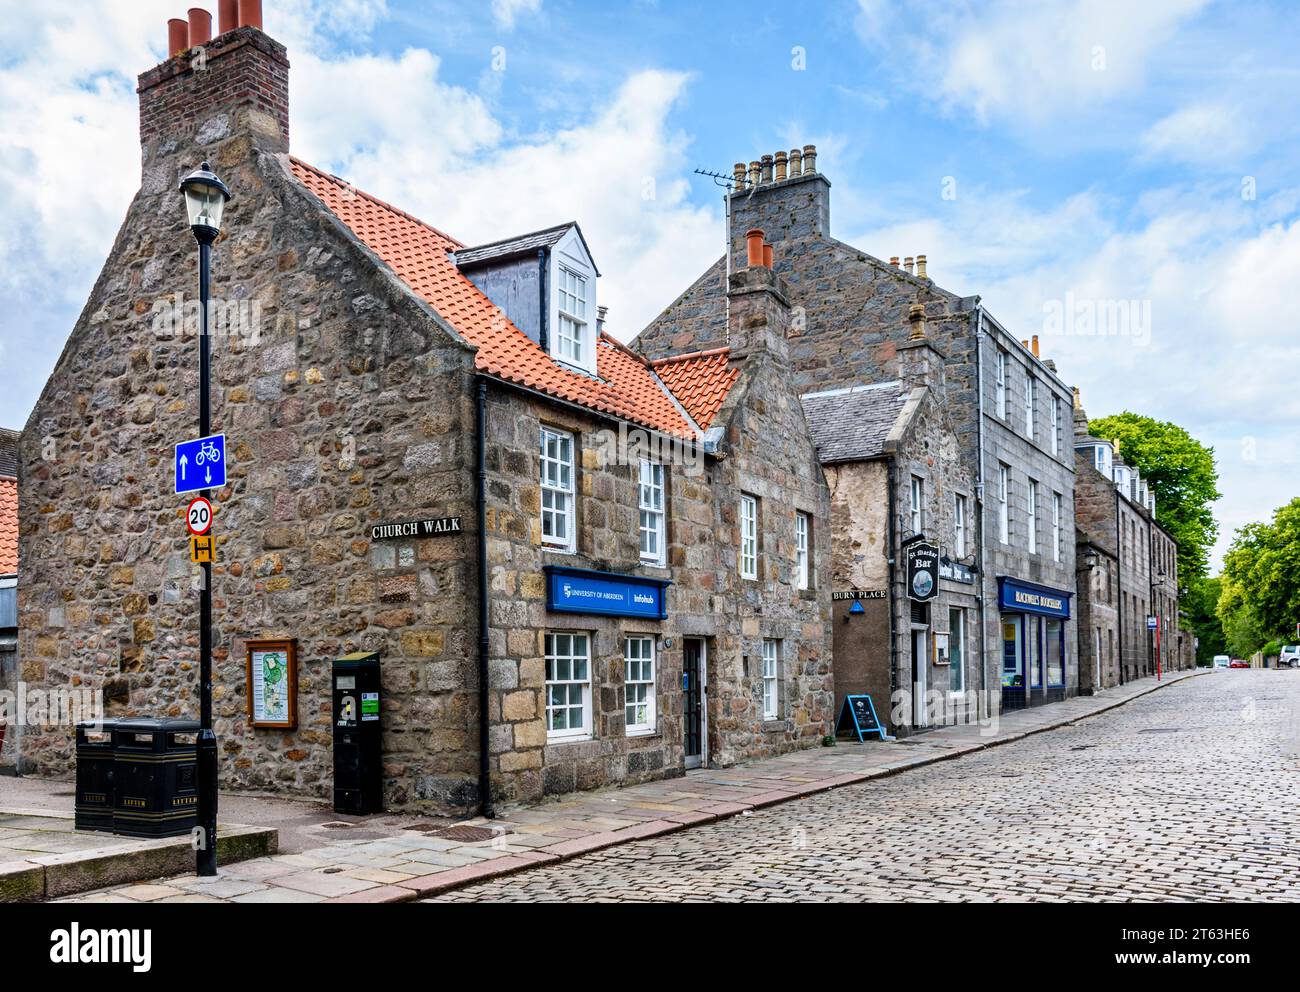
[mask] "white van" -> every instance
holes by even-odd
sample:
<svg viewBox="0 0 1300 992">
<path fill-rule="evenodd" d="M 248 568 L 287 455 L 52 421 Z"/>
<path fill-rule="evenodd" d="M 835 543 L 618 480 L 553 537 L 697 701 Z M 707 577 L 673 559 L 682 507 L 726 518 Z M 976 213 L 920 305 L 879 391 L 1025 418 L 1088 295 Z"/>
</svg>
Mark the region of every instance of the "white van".
<svg viewBox="0 0 1300 992">
<path fill-rule="evenodd" d="M 1230 667 L 1231 659 L 1229 655 L 1216 655 L 1213 659 L 1213 663 L 1212 667 L 1215 669 L 1223 668 L 1225 669 Z"/>
<path fill-rule="evenodd" d="M 1278 663 L 1278 668 L 1287 667 L 1295 668 L 1300 667 L 1300 645 L 1286 645 L 1282 647 Z"/>
</svg>

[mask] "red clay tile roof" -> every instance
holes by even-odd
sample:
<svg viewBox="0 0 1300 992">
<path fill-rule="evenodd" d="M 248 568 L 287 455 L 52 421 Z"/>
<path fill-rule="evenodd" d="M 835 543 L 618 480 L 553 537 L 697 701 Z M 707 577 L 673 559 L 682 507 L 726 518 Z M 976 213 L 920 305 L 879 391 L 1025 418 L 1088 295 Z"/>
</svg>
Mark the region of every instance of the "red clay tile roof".
<svg viewBox="0 0 1300 992">
<path fill-rule="evenodd" d="M 16 574 L 18 570 L 18 493 L 16 480 L 11 478 L 0 478 L 0 575 Z"/>
<path fill-rule="evenodd" d="M 715 349 L 652 361 L 651 367 L 702 429 L 707 429 L 723 405 L 729 392 L 741 374 L 738 369 L 728 367 L 729 349 L 724 347 Z"/>
<path fill-rule="evenodd" d="M 561 367 L 519 329 L 458 269 L 448 254 L 464 246 L 446 234 L 312 166 L 290 156 L 290 172 L 459 333 L 478 349 L 475 362 L 481 371 L 506 381 L 673 435 L 691 437 L 696 434 L 644 361 L 610 340 L 602 338 L 596 351 L 599 379 Z"/>
</svg>

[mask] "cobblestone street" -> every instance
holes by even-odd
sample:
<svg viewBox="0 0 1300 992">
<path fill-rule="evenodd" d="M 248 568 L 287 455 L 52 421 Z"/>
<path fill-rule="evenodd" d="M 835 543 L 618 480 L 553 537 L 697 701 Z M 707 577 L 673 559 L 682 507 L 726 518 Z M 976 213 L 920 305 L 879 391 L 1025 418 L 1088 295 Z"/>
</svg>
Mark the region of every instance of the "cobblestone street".
<svg viewBox="0 0 1300 992">
<path fill-rule="evenodd" d="M 1174 685 L 1091 719 L 1000 747 L 860 785 L 850 786 L 687 831 L 636 843 L 451 892 L 429 901 L 838 901 L 1292 901 L 1300 897 L 1300 672 L 1252 670 L 1226 671 Z"/>
</svg>

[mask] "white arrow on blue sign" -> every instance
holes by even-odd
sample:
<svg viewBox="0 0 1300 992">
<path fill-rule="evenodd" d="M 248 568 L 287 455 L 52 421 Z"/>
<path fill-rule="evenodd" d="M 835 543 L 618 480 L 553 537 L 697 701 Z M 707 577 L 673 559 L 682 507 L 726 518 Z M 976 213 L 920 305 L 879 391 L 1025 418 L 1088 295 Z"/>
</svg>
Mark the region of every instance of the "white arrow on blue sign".
<svg viewBox="0 0 1300 992">
<path fill-rule="evenodd" d="M 181 494 L 222 487 L 226 484 L 226 472 L 227 464 L 224 433 L 177 444 L 175 448 L 175 493 Z"/>
</svg>

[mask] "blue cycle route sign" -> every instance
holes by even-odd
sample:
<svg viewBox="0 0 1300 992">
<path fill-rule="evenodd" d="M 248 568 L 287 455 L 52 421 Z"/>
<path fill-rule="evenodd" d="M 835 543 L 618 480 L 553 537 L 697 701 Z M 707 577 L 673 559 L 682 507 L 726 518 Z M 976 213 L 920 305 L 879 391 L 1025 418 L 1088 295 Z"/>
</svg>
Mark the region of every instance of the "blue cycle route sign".
<svg viewBox="0 0 1300 992">
<path fill-rule="evenodd" d="M 181 494 L 222 487 L 226 484 L 226 472 L 227 464 L 224 433 L 179 443 L 175 447 L 175 493 Z"/>
</svg>

